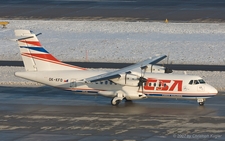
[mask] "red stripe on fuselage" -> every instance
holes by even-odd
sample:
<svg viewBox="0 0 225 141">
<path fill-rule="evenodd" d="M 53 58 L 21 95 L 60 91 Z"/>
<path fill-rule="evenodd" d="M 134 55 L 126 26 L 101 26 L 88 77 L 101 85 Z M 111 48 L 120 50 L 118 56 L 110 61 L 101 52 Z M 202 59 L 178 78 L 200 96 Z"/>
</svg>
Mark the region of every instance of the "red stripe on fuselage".
<svg viewBox="0 0 225 141">
<path fill-rule="evenodd" d="M 20 40 L 20 42 L 21 42 L 35 46 L 41 47 L 41 43 L 38 41 L 32 41 Z"/>
</svg>

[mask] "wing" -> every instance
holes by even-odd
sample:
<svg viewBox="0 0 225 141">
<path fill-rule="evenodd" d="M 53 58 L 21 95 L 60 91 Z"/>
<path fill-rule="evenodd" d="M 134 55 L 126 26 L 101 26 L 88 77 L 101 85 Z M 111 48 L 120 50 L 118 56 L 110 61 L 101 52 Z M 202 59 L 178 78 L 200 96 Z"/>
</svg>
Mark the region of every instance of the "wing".
<svg viewBox="0 0 225 141">
<path fill-rule="evenodd" d="M 163 55 L 159 56 L 151 57 L 143 61 L 127 67 L 125 67 L 121 69 L 111 72 L 99 75 L 85 79 L 86 83 L 99 81 L 112 79 L 119 78 L 122 76 L 120 75 L 126 73 L 128 74 L 132 72 L 130 71 L 136 68 L 139 68 L 140 66 L 141 69 L 146 68 L 148 64 L 155 64 L 160 61 L 167 57 L 166 55 Z"/>
</svg>

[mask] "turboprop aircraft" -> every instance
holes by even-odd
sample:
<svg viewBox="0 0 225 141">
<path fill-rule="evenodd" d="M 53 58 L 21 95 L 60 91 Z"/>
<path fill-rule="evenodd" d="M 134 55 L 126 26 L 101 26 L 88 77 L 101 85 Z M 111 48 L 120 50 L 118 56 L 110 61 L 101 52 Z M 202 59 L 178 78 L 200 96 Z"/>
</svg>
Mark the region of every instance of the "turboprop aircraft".
<svg viewBox="0 0 225 141">
<path fill-rule="evenodd" d="M 167 69 L 161 66 L 154 65 L 158 62 L 165 58 L 167 55 L 156 56 L 127 67 L 110 72 L 91 70 L 85 68 L 64 63 L 60 61 L 43 48 L 37 37 L 40 33 L 36 35 L 32 32 L 28 30 L 15 30 L 15 33 L 26 72 L 16 72 L 15 75 L 19 77 L 41 83 L 66 90 L 72 91 L 78 94 L 100 95 L 112 98 L 111 103 L 113 105 L 118 105 L 123 99 L 128 100 L 135 100 L 149 98 L 163 98 L 186 99 L 195 99 L 200 105 L 204 105 L 205 100 L 214 96 L 219 92 L 216 89 L 208 84 L 200 77 L 191 75 L 166 73 Z"/>
</svg>

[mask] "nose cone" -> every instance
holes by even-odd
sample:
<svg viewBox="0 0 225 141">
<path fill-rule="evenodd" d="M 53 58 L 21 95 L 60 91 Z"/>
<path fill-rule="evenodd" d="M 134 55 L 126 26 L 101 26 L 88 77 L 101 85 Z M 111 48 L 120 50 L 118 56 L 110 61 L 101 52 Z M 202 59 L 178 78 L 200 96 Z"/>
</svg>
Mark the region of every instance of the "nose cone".
<svg viewBox="0 0 225 141">
<path fill-rule="evenodd" d="M 209 85 L 207 85 L 207 91 L 209 94 L 216 95 L 218 94 L 218 92 L 213 86 Z"/>
</svg>

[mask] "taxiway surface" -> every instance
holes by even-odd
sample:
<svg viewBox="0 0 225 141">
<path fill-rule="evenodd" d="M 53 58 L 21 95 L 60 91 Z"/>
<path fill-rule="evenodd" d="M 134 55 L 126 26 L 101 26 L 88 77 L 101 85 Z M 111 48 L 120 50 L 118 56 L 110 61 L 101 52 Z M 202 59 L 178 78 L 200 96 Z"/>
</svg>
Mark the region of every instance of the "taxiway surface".
<svg viewBox="0 0 225 141">
<path fill-rule="evenodd" d="M 0 86 L 0 136 L 2 141 L 46 140 L 59 141 L 63 140 L 90 141 L 96 140 L 101 141 L 143 141 L 156 140 L 160 141 L 167 140 L 177 141 L 184 140 L 202 140 L 211 141 L 218 140 L 220 141 L 225 140 L 225 93 L 221 92 L 214 98 L 208 99 L 203 107 L 198 106 L 197 102 L 195 101 L 168 99 L 149 99 L 137 101 L 130 103 L 123 102 L 118 107 L 110 106 L 111 99 L 99 96 L 87 96 L 79 95 L 45 86 L 28 87 L 24 86 Z"/>
<path fill-rule="evenodd" d="M 166 18 L 173 21 L 208 22 L 225 22 L 225 4 L 224 0 L 187 0 L 189 1 L 181 0 L 84 0 L 37 0 L 33 1 L 27 0 L 8 0 L 6 1 L 0 1 L 0 18 L 9 19 L 64 19 L 97 20 L 111 20 L 134 21 L 147 21 L 151 20 L 164 21 Z"/>
</svg>

